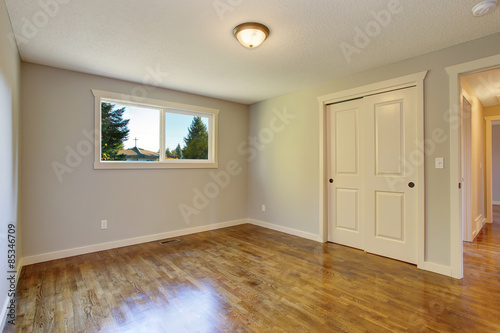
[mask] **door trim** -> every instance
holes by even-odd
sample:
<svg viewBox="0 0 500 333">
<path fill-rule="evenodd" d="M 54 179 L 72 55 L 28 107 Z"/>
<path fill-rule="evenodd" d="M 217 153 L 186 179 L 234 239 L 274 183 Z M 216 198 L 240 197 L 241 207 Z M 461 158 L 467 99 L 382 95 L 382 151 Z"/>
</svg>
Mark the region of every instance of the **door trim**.
<svg viewBox="0 0 500 333">
<path fill-rule="evenodd" d="M 492 169 L 493 171 L 492 152 L 492 130 L 493 122 L 500 121 L 500 115 L 495 116 L 485 116 L 486 128 L 485 133 L 486 137 L 485 154 L 485 167 L 486 172 L 485 177 L 485 187 L 486 191 L 485 195 L 486 215 L 486 223 L 493 223 L 493 185 L 492 187 L 493 178 Z"/>
<path fill-rule="evenodd" d="M 327 132 L 327 118 L 326 113 L 327 105 L 334 103 L 399 89 L 416 86 L 417 94 L 417 115 L 418 119 L 417 130 L 418 135 L 423 141 L 424 137 L 424 80 L 428 71 L 421 72 L 368 85 L 358 87 L 329 94 L 318 97 L 319 107 L 319 146 L 320 150 L 319 177 L 319 238 L 324 242 L 328 242 L 328 207 L 327 203 L 328 197 L 327 186 L 326 186 L 328 178 L 327 169 L 327 138 L 325 135 Z M 418 207 L 417 228 L 418 232 L 417 239 L 417 267 L 442 274 L 446 274 L 440 266 L 432 265 L 426 265 L 425 260 L 425 187 L 424 166 L 422 162 L 421 165 L 416 166 L 417 182 L 423 186 L 418 186 L 417 192 Z"/>
<path fill-rule="evenodd" d="M 472 202 L 472 107 L 471 98 L 466 95 L 465 91 L 462 91 L 461 108 L 462 119 L 461 136 L 461 149 L 462 153 L 461 156 L 461 172 L 463 181 L 462 184 L 462 209 L 463 225 L 462 232 L 463 236 L 462 241 L 472 242 L 475 236 L 473 233 L 473 223 Z M 466 113 L 465 102 L 467 102 L 469 106 L 468 115 L 462 116 Z"/>
<path fill-rule="evenodd" d="M 450 145 L 450 212 L 451 238 L 451 276 L 459 279 L 463 278 L 463 271 L 462 210 L 462 192 L 457 185 L 461 182 L 461 131 L 460 126 L 456 126 L 461 123 L 461 111 L 459 107 L 460 103 L 461 89 L 460 79 L 462 75 L 498 67 L 500 63 L 500 55 L 493 56 L 456 65 L 444 68 L 449 76 L 449 94 L 450 98 L 448 111 L 449 115 Z"/>
</svg>

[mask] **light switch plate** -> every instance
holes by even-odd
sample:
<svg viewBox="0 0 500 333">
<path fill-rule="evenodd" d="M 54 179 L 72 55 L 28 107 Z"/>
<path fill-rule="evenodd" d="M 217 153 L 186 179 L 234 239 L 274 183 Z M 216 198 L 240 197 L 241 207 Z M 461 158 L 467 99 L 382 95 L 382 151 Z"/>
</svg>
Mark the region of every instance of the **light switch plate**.
<svg viewBox="0 0 500 333">
<path fill-rule="evenodd" d="M 436 158 L 435 161 L 435 168 L 438 169 L 443 169 L 444 167 L 444 158 Z"/>
</svg>

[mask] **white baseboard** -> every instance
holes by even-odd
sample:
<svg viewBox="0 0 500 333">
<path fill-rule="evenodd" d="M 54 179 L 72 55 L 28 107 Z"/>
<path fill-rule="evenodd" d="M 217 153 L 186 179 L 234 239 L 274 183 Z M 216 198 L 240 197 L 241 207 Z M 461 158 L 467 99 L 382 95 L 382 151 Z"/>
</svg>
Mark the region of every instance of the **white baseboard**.
<svg viewBox="0 0 500 333">
<path fill-rule="evenodd" d="M 418 266 L 418 268 L 439 274 L 451 277 L 453 277 L 452 273 L 452 269 L 450 266 L 446 266 L 426 261 L 423 264 Z"/>
<path fill-rule="evenodd" d="M 227 222 L 191 228 L 168 232 L 133 238 L 111 242 L 98 244 L 82 247 L 30 256 L 19 259 L 17 266 L 17 271 L 16 284 L 23 266 L 53 260 L 117 248 L 127 246 L 139 244 L 163 239 L 182 236 L 207 231 L 220 229 L 245 224 L 247 223 L 277 231 L 318 242 L 322 242 L 319 235 L 310 233 L 266 222 L 252 219 L 241 219 Z M 421 269 L 448 276 L 453 276 L 451 267 L 429 262 L 425 262 L 417 267 Z M 2 318 L 5 318 L 9 299 L 7 298 L 1 312 Z"/>
<path fill-rule="evenodd" d="M 17 271 L 16 280 L 16 287 L 21 273 L 21 271 L 22 269 L 25 264 L 24 263 L 24 258 L 20 258 L 17 260 L 16 267 L 16 273 Z"/>
<path fill-rule="evenodd" d="M 248 223 L 273 230 L 285 233 L 299 237 L 319 242 L 323 242 L 320 240 L 320 236 L 315 234 L 309 233 L 294 229 L 278 225 L 262 221 L 252 219 L 248 219 Z"/>
<path fill-rule="evenodd" d="M 10 300 L 10 296 L 9 298 L 6 294 L 5 299 L 5 300 L 3 304 L 2 309 L 0 313 L 1 317 L 0 323 L 2 328 L 4 327 L 7 320 L 7 305 L 8 307 Z"/>
<path fill-rule="evenodd" d="M 87 246 L 42 254 L 22 258 L 23 265 L 27 265 L 74 256 L 112 249 L 127 246 L 139 244 L 169 238 L 182 236 L 202 232 L 240 225 L 248 223 L 248 219 L 242 219 L 233 221 L 225 222 L 203 226 L 191 228 L 168 232 L 133 238 Z"/>
<path fill-rule="evenodd" d="M 492 201 L 492 204 L 495 205 L 500 205 L 500 201 Z"/>
<path fill-rule="evenodd" d="M 478 230 L 479 229 L 478 233 L 483 229 L 487 222 L 487 219 L 482 217 L 481 221 L 479 222 L 479 226 Z"/>
<path fill-rule="evenodd" d="M 485 219 L 484 219 L 482 214 L 481 214 L 475 218 L 473 223 L 472 240 L 473 241 L 481 230 L 484 225 L 484 223 Z"/>
</svg>

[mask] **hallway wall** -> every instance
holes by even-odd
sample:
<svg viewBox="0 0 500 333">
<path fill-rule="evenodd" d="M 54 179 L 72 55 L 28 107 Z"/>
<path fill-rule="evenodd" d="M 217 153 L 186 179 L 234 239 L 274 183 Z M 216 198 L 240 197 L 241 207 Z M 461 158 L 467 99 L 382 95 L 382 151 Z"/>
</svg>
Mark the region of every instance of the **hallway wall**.
<svg viewBox="0 0 500 333">
<path fill-rule="evenodd" d="M 493 193 L 493 204 L 500 205 L 500 124 L 492 126 L 492 171 Z"/>
</svg>

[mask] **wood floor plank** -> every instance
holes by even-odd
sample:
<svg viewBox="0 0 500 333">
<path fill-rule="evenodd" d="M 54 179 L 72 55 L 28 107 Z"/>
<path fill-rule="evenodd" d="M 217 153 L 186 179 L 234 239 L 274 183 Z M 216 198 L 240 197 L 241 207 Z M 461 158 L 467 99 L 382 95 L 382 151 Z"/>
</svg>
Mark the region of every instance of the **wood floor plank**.
<svg viewBox="0 0 500 333">
<path fill-rule="evenodd" d="M 153 242 L 23 267 L 17 291 L 17 318 L 15 326 L 6 325 L 3 332 L 269 332 L 500 332 L 500 207 L 495 207 L 495 223 L 486 225 L 473 243 L 464 243 L 464 280 L 458 280 L 419 270 L 414 266 L 334 244 L 321 244 L 256 226 L 246 225 L 180 237 L 178 242 L 165 245 Z"/>
</svg>

